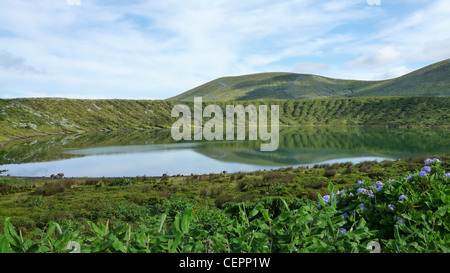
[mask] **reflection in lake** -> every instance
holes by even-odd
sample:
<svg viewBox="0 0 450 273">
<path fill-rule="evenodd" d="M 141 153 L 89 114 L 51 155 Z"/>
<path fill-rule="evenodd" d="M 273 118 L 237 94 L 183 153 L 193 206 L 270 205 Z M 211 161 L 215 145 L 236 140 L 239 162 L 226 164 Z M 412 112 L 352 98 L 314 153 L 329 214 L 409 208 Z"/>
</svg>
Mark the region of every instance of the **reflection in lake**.
<svg viewBox="0 0 450 273">
<path fill-rule="evenodd" d="M 169 129 L 165 130 L 130 131 L 95 133 L 76 135 L 44 137 L 11 142 L 4 145 L 0 152 L 0 169 L 7 169 L 12 176 L 48 176 L 54 173 L 64 173 L 66 177 L 138 176 L 145 175 L 150 176 L 182 174 L 186 175 L 227 171 L 249 171 L 290 166 L 298 166 L 340 162 L 351 162 L 356 163 L 369 160 L 395 159 L 423 155 L 434 155 L 448 153 L 450 146 L 450 130 L 410 129 L 361 128 L 282 127 L 280 131 L 280 140 L 278 150 L 271 152 L 260 152 L 261 141 L 205 141 L 175 142 L 171 137 Z"/>
</svg>

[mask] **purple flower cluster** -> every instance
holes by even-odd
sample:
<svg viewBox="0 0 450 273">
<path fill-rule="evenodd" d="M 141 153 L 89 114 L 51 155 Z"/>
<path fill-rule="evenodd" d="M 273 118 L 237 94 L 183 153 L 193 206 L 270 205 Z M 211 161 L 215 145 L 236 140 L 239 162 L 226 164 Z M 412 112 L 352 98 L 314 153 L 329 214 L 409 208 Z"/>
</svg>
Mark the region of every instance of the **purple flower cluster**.
<svg viewBox="0 0 450 273">
<path fill-rule="evenodd" d="M 424 161 L 424 163 L 426 166 L 433 165 L 435 162 L 440 163 L 441 161 L 439 159 L 435 158 L 432 159 L 428 158 Z"/>
<path fill-rule="evenodd" d="M 403 200 L 406 199 L 406 196 L 402 194 L 402 195 L 399 196 L 399 200 Z"/>
<path fill-rule="evenodd" d="M 400 224 L 403 224 L 404 226 L 405 223 L 404 219 L 400 217 L 397 217 L 396 222 Z"/>
<path fill-rule="evenodd" d="M 331 199 L 330 195 L 326 195 L 322 197 L 322 199 L 326 205 L 329 205 L 330 197 Z M 318 204 L 319 207 L 321 207 L 320 201 Z"/>
<path fill-rule="evenodd" d="M 377 181 L 375 185 L 376 189 L 377 192 L 383 189 L 384 184 L 380 181 Z"/>
<path fill-rule="evenodd" d="M 403 178 L 409 182 L 414 176 L 415 178 L 415 175 L 413 174 L 408 175 L 406 178 Z"/>
<path fill-rule="evenodd" d="M 374 198 L 374 195 L 372 191 L 370 190 L 368 190 L 364 188 L 358 188 L 356 192 L 358 193 L 362 193 L 367 195 L 371 197 L 372 198 Z"/>
<path fill-rule="evenodd" d="M 446 173 L 443 175 L 447 178 L 450 178 L 450 173 Z"/>
</svg>

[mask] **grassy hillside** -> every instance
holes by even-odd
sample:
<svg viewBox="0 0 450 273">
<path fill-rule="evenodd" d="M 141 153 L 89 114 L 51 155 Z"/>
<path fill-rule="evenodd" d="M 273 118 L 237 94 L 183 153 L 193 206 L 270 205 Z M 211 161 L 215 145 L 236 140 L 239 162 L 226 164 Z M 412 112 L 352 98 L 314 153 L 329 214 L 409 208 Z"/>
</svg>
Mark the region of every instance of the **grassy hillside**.
<svg viewBox="0 0 450 273">
<path fill-rule="evenodd" d="M 0 100 L 0 140 L 55 134 L 76 133 L 84 132 L 164 128 L 170 128 L 176 119 L 170 116 L 172 109 L 177 103 L 169 101 L 123 100 L 87 100 L 43 98 L 18 99 Z M 279 105 L 280 113 L 280 125 L 320 126 L 379 126 L 402 127 L 450 127 L 450 97 L 375 97 L 363 98 L 339 98 L 296 100 L 258 100 L 254 101 L 216 102 L 223 110 L 225 116 L 225 105 L 230 104 Z M 193 109 L 193 102 L 186 103 Z"/>
<path fill-rule="evenodd" d="M 279 109 L 280 125 L 317 126 L 323 125 L 336 126 L 377 126 L 400 127 L 450 127 L 450 114 L 448 110 L 450 106 L 450 98 L 426 97 L 362 97 L 358 98 L 339 98 L 292 100 L 271 100 L 239 101 L 229 102 L 219 101 L 213 102 L 225 110 L 225 106 L 231 104 L 254 105 L 257 107 L 260 105 L 278 105 Z M 192 108 L 193 102 L 186 103 Z"/>
<path fill-rule="evenodd" d="M 69 133 L 105 130 L 142 129 L 148 129 L 166 127 L 170 127 L 173 121 L 170 117 L 170 112 L 175 103 L 168 101 L 130 100 L 90 100 L 47 98 L 28 98 L 24 99 L 12 99 L 4 100 L 0 99 L 0 140 L 38 135 Z"/>
<path fill-rule="evenodd" d="M 335 79 L 315 75 L 288 73 L 263 73 L 231 77 L 225 77 L 214 80 L 169 99 L 175 101 L 192 101 L 195 96 L 202 96 L 204 101 L 221 101 L 268 99 L 284 99 L 291 100 L 302 99 L 348 97 L 373 96 L 433 96 L 446 97 L 450 96 L 450 58 L 397 78 L 380 81 L 366 81 Z"/>
</svg>

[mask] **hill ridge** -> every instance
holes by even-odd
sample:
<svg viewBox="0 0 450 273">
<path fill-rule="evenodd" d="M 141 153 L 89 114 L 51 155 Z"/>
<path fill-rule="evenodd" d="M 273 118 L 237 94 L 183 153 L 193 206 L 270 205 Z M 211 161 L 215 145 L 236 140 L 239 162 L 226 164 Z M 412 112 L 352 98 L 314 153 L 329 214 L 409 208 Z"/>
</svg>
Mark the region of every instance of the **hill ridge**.
<svg viewBox="0 0 450 273">
<path fill-rule="evenodd" d="M 192 101 L 194 96 L 202 96 L 204 101 L 229 101 L 271 99 L 285 99 L 289 100 L 306 99 L 348 97 L 398 96 L 431 96 L 450 97 L 450 58 L 442 61 L 423 67 L 399 77 L 383 80 L 375 80 L 371 81 L 365 80 L 339 79 L 319 75 L 282 72 L 265 72 L 235 76 L 225 76 L 205 83 L 168 99 L 172 101 Z"/>
</svg>

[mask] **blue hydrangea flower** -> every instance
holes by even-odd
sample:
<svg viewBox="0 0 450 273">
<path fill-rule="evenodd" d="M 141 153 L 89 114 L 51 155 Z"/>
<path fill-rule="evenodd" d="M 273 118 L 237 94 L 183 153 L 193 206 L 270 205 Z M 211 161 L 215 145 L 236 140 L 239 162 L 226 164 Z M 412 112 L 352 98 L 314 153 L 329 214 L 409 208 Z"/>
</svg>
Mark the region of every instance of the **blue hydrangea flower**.
<svg viewBox="0 0 450 273">
<path fill-rule="evenodd" d="M 396 223 L 405 224 L 405 222 L 403 218 L 399 217 L 395 220 L 398 222 Z"/>
<path fill-rule="evenodd" d="M 330 195 L 326 195 L 322 197 L 323 200 L 326 205 L 329 205 Z M 319 200 L 318 205 L 320 208 L 321 206 L 320 201 Z"/>
<path fill-rule="evenodd" d="M 434 162 L 432 159 L 428 158 L 424 161 L 424 163 L 427 167 L 428 166 L 433 164 Z"/>
<path fill-rule="evenodd" d="M 431 172 L 431 168 L 429 166 L 425 166 L 424 168 L 423 166 L 423 171 L 427 172 Z"/>
<path fill-rule="evenodd" d="M 415 178 L 415 175 L 413 174 L 408 175 L 406 178 L 403 178 L 409 182 L 414 176 Z"/>
<path fill-rule="evenodd" d="M 357 193 L 360 193 L 366 191 L 366 189 L 364 188 L 358 188 L 357 191 Z"/>
<path fill-rule="evenodd" d="M 419 174 L 420 177 L 424 177 L 427 176 L 427 172 L 423 171 L 420 171 Z"/>
<path fill-rule="evenodd" d="M 402 200 L 408 198 L 406 196 L 402 194 L 402 195 L 399 196 L 399 200 Z"/>
<path fill-rule="evenodd" d="M 367 190 L 366 192 L 365 190 L 365 195 L 366 193 L 369 197 L 374 198 L 374 194 L 373 193 L 371 190 Z"/>
<path fill-rule="evenodd" d="M 348 233 L 346 232 L 348 231 L 344 228 L 339 228 L 339 235 L 344 234 Z"/>
</svg>

